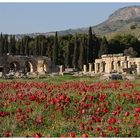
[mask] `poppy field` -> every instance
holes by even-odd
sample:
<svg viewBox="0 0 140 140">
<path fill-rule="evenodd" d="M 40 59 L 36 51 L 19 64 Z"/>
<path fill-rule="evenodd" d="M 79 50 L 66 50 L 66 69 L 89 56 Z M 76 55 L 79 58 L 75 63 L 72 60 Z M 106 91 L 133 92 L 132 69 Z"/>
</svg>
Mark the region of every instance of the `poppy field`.
<svg viewBox="0 0 140 140">
<path fill-rule="evenodd" d="M 34 80 L 30 81 L 26 80 L 14 80 L 0 81 L 0 137 L 72 137 L 116 137 L 140 137 L 140 81 L 105 81 L 95 80 L 91 78 L 82 79 L 78 78 L 70 80 L 70 79 L 58 81 L 54 78 L 49 81 L 43 81 Z"/>
</svg>

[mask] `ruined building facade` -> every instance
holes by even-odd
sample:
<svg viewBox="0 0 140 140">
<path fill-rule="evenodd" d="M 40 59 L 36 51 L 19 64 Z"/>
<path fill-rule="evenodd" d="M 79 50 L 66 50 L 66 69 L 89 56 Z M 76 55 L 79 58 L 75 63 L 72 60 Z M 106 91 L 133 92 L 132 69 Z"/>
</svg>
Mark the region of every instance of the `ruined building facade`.
<svg viewBox="0 0 140 140">
<path fill-rule="evenodd" d="M 131 70 L 136 70 L 136 73 L 139 74 L 140 74 L 140 58 L 132 58 L 128 56 L 124 56 L 123 54 L 109 54 L 107 55 L 102 55 L 100 59 L 96 59 L 94 65 L 94 70 L 96 74 L 99 73 L 105 73 L 118 72 L 122 73 L 126 71 L 124 70 L 128 70 L 129 72 L 129 68 L 131 73 Z"/>
<path fill-rule="evenodd" d="M 4 74 L 7 74 L 11 72 L 12 71 L 22 73 L 34 73 L 38 74 L 42 73 L 46 73 L 60 71 L 55 67 L 57 66 L 52 65 L 50 58 L 43 56 L 38 57 L 30 56 L 14 55 L 3 55 L 5 56 L 0 56 L 0 72 Z"/>
</svg>

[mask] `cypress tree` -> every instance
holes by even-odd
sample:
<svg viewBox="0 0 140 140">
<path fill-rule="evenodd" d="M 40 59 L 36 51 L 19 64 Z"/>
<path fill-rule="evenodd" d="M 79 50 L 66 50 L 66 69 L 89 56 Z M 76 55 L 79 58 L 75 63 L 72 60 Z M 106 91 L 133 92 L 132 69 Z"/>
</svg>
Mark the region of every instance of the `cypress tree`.
<svg viewBox="0 0 140 140">
<path fill-rule="evenodd" d="M 7 54 L 8 52 L 8 35 L 4 35 L 4 41 L 3 45 L 4 49 L 4 53 Z"/>
<path fill-rule="evenodd" d="M 80 50 L 79 63 L 79 68 L 82 69 L 83 65 L 86 64 L 86 49 L 85 44 L 85 40 L 84 37 L 80 43 Z"/>
<path fill-rule="evenodd" d="M 58 39 L 57 33 L 56 31 L 54 39 L 53 52 L 53 62 L 56 66 L 58 63 L 58 59 L 57 61 L 58 57 L 58 46 L 59 48 Z"/>
<path fill-rule="evenodd" d="M 44 43 L 45 42 L 41 41 L 41 56 L 43 56 L 43 53 Z"/>
<path fill-rule="evenodd" d="M 71 62 L 70 58 L 71 60 L 70 55 L 70 42 L 68 42 L 66 53 L 66 57 L 65 62 L 67 69 L 70 65 L 70 60 Z"/>
<path fill-rule="evenodd" d="M 24 46 L 23 39 L 21 39 L 21 44 L 20 51 L 20 55 L 23 55 L 24 53 Z"/>
<path fill-rule="evenodd" d="M 9 39 L 10 37 L 9 41 L 10 39 L 8 49 L 9 54 L 12 54 L 12 44 L 13 46 L 12 42 L 13 44 L 12 35 L 10 35 Z"/>
<path fill-rule="evenodd" d="M 2 56 L 4 54 L 3 41 L 3 36 L 1 32 L 0 39 L 0 55 Z"/>
<path fill-rule="evenodd" d="M 36 56 L 37 55 L 38 57 L 39 53 L 39 38 L 37 36 L 35 39 L 35 50 L 34 55 Z"/>
<path fill-rule="evenodd" d="M 79 51 L 78 44 L 77 35 L 75 36 L 74 49 L 73 60 L 73 64 L 74 68 L 77 68 L 78 66 L 78 62 L 79 54 L 78 49 Z"/>
<path fill-rule="evenodd" d="M 14 36 L 10 35 L 10 42 L 9 49 L 8 49 L 10 54 L 16 54 L 16 45 L 15 47 L 16 43 L 15 36 L 13 35 Z"/>
<path fill-rule="evenodd" d="M 104 38 L 101 40 L 101 43 L 99 53 L 99 57 L 101 57 L 101 55 L 106 54 L 108 54 L 108 43 L 106 37 L 102 37 Z"/>
<path fill-rule="evenodd" d="M 92 29 L 93 28 L 89 27 L 88 36 L 88 40 L 87 53 L 87 63 L 92 63 L 93 61 L 93 42 L 92 33 Z"/>
</svg>

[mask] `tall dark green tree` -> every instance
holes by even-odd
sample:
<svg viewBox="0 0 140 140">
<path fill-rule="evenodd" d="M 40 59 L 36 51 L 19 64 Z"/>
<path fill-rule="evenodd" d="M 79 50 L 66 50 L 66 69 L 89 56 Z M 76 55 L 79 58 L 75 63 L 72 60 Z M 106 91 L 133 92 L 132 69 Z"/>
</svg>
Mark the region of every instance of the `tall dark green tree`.
<svg viewBox="0 0 140 140">
<path fill-rule="evenodd" d="M 1 32 L 0 39 L 0 55 L 1 57 L 4 53 L 3 40 L 3 36 Z"/>
<path fill-rule="evenodd" d="M 106 54 L 108 54 L 108 42 L 106 38 L 107 37 L 103 37 L 101 41 L 101 43 L 99 53 L 99 57 L 101 57 L 101 55 Z"/>
<path fill-rule="evenodd" d="M 16 42 L 16 50 L 17 50 L 16 54 L 20 55 L 20 50 L 22 46 L 21 45 L 21 41 L 20 40 Z"/>
<path fill-rule="evenodd" d="M 35 47 L 34 54 L 35 56 L 39 56 L 39 37 L 36 37 L 35 40 Z"/>
<path fill-rule="evenodd" d="M 70 66 L 71 60 L 71 56 L 70 49 L 71 45 L 69 41 L 68 43 L 66 51 L 65 62 L 66 67 L 69 68 Z"/>
<path fill-rule="evenodd" d="M 29 43 L 31 39 L 30 37 L 26 35 L 27 36 L 24 36 L 22 40 L 23 40 L 23 44 L 25 45 L 23 45 L 24 49 L 24 55 L 28 56 L 29 54 Z"/>
<path fill-rule="evenodd" d="M 73 66 L 74 68 L 78 68 L 78 63 L 79 53 L 79 49 L 77 36 L 76 34 L 75 38 L 74 42 L 75 40 L 74 44 L 74 48 L 73 61 Z"/>
<path fill-rule="evenodd" d="M 9 49 L 9 53 L 14 55 L 15 53 L 16 55 L 16 44 L 15 35 L 10 35 L 10 40 L 9 44 L 10 42 L 9 46 L 8 51 Z"/>
<path fill-rule="evenodd" d="M 87 52 L 86 51 L 85 41 L 84 37 L 80 43 L 80 50 L 79 63 L 79 68 L 82 70 L 83 65 L 86 64 L 86 58 L 87 60 L 86 55 Z"/>
<path fill-rule="evenodd" d="M 24 55 L 24 43 L 22 38 L 21 40 L 21 44 L 20 51 L 20 55 Z"/>
<path fill-rule="evenodd" d="M 8 35 L 6 35 L 8 34 L 4 35 L 4 45 L 3 43 L 4 49 L 4 53 L 7 54 L 8 52 Z"/>
<path fill-rule="evenodd" d="M 87 53 L 87 63 L 92 63 L 93 61 L 93 42 L 92 33 L 92 29 L 93 28 L 89 27 L 88 36 L 88 40 Z"/>
<path fill-rule="evenodd" d="M 56 31 L 54 39 L 53 52 L 53 62 L 56 66 L 58 63 L 58 51 L 59 47 L 58 38 L 57 32 Z"/>
</svg>

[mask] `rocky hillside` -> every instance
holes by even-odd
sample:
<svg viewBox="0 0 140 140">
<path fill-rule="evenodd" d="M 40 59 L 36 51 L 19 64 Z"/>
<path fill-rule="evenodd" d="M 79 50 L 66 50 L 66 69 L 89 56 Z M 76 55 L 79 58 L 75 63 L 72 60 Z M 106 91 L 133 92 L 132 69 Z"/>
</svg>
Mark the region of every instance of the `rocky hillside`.
<svg viewBox="0 0 140 140">
<path fill-rule="evenodd" d="M 136 36 L 140 38 L 140 6 L 133 6 L 129 7 L 125 7 L 120 9 L 116 11 L 108 17 L 108 19 L 102 23 L 98 25 L 94 26 L 92 26 L 93 32 L 98 35 L 104 35 L 108 37 L 111 37 L 119 33 L 119 34 L 126 33 L 131 33 Z M 72 29 L 61 31 L 58 32 L 59 35 L 73 34 L 78 33 L 87 33 L 88 31 L 88 27 L 84 27 L 86 28 Z M 33 37 L 37 35 L 42 34 L 46 36 L 52 35 L 55 33 L 53 32 L 49 32 L 45 33 L 39 33 L 27 34 Z M 19 38 L 23 36 L 24 35 L 16 35 L 17 38 Z"/>
<path fill-rule="evenodd" d="M 140 17 L 140 6 L 135 6 L 131 7 L 128 7 L 122 8 L 114 12 L 114 13 L 110 15 L 107 21 L 108 22 L 113 22 L 121 20 L 125 20 L 126 21 L 132 19 L 134 19 Z"/>
<path fill-rule="evenodd" d="M 101 35 L 99 34 L 107 35 L 111 33 L 115 33 L 120 32 L 120 31 L 124 33 L 124 31 L 129 32 L 134 31 L 136 29 L 140 28 L 140 6 L 131 6 L 133 7 L 128 7 L 122 8 L 116 11 L 112 14 L 109 17 L 106 21 L 98 25 L 93 27 L 93 29 L 95 33 Z"/>
</svg>

